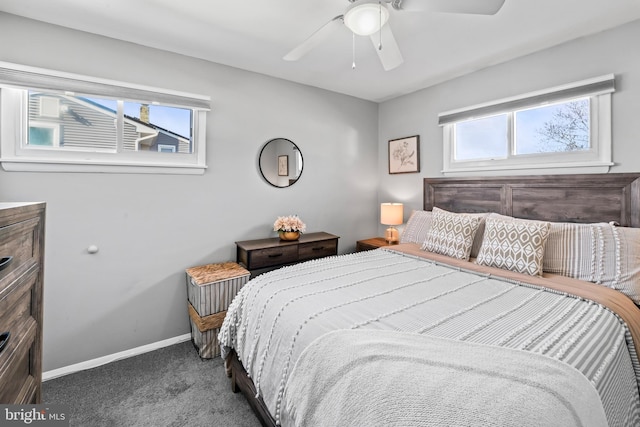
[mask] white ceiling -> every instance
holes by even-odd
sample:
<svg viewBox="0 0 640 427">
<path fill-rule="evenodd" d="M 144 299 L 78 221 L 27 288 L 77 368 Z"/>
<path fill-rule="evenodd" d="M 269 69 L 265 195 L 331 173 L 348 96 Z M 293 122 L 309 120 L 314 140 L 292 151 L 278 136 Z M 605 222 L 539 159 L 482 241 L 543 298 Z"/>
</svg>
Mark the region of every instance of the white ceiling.
<svg viewBox="0 0 640 427">
<path fill-rule="evenodd" d="M 349 4 L 347 0 L 107 0 L 0 0 L 0 11 L 212 61 L 378 102 L 420 89 L 475 70 L 640 18 L 640 0 L 507 0 L 501 10 L 493 16 L 397 11 L 391 10 L 390 24 L 404 58 L 404 64 L 393 70 L 384 72 L 369 37 L 355 37 L 356 70 L 352 69 L 352 33 L 342 25 L 321 45 L 297 62 L 288 62 L 281 59 L 286 53 L 335 16 L 341 15 Z"/>
</svg>

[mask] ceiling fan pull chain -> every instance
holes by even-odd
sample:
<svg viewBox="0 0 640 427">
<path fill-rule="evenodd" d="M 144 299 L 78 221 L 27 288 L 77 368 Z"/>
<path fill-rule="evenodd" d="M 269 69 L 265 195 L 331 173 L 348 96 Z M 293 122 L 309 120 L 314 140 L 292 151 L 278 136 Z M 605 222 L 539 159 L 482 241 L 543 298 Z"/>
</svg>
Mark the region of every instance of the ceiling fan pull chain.
<svg viewBox="0 0 640 427">
<path fill-rule="evenodd" d="M 355 57 L 355 33 L 352 33 L 352 69 L 354 69 L 356 68 Z"/>
<path fill-rule="evenodd" d="M 382 9 L 381 0 L 379 0 L 379 31 L 379 39 L 378 50 L 382 50 L 382 39 L 381 41 L 382 35 L 381 37 L 382 29 Z"/>
</svg>

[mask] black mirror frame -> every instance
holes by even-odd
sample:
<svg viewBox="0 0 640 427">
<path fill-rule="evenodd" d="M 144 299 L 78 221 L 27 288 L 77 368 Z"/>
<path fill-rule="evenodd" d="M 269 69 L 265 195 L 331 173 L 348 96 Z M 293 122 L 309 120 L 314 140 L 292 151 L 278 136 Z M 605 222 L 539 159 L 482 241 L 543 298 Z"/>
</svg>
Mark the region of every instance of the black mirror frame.
<svg viewBox="0 0 640 427">
<path fill-rule="evenodd" d="M 276 188 L 287 188 L 291 186 L 297 182 L 300 178 L 302 174 L 304 167 L 304 159 L 301 152 L 299 147 L 294 142 L 287 138 L 278 137 L 280 138 L 274 138 L 269 140 L 264 143 L 260 151 L 258 158 L 258 168 L 263 179 L 270 185 Z M 289 142 L 293 146 L 293 150 L 299 152 L 302 160 L 301 165 L 300 172 L 295 180 L 290 180 L 289 184 L 285 186 L 276 185 L 267 178 L 264 173 L 261 166 L 261 161 L 263 153 L 269 144 L 273 142 L 279 140 L 283 140 Z"/>
</svg>

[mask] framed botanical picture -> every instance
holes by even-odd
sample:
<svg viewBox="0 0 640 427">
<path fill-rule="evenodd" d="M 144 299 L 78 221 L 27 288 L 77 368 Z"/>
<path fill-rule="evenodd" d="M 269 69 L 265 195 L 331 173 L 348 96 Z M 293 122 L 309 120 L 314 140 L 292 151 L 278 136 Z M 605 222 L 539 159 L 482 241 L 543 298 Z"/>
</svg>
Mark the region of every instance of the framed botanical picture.
<svg viewBox="0 0 640 427">
<path fill-rule="evenodd" d="M 288 161 L 288 155 L 281 155 L 279 156 L 278 157 L 278 176 L 288 176 L 289 174 Z"/>
<path fill-rule="evenodd" d="M 420 167 L 419 162 L 420 158 L 419 153 L 419 135 L 412 136 L 389 141 L 389 174 L 410 173 L 420 172 Z"/>
</svg>

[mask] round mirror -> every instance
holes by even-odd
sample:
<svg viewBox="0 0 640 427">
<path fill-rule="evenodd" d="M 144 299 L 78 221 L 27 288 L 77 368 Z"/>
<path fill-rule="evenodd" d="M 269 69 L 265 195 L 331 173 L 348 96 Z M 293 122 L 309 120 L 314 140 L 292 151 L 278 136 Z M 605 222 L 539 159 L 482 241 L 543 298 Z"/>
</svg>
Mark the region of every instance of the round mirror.
<svg viewBox="0 0 640 427">
<path fill-rule="evenodd" d="M 259 160 L 259 169 L 264 179 L 270 184 L 276 187 L 287 187 L 295 183 L 301 175 L 303 167 L 303 159 L 300 151 L 296 144 L 289 140 L 284 138 L 276 138 L 266 142 L 260 153 Z"/>
</svg>

